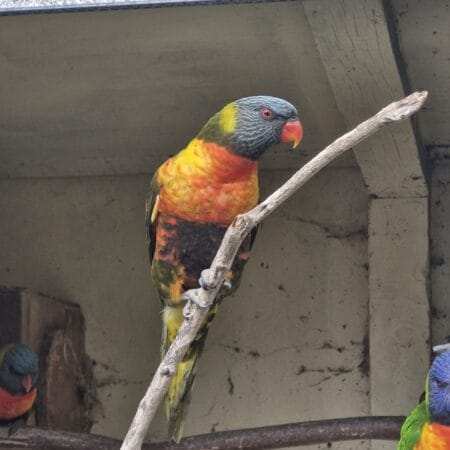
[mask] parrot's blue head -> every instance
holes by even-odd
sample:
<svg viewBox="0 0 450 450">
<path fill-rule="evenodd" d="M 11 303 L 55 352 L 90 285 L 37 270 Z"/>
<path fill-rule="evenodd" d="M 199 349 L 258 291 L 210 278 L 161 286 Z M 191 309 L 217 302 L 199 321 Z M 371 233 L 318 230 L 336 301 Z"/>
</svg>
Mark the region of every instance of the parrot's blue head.
<svg viewBox="0 0 450 450">
<path fill-rule="evenodd" d="M 12 344 L 5 347 L 0 354 L 0 387 L 14 395 L 24 394 L 30 392 L 36 385 L 38 379 L 39 369 L 39 362 L 37 354 L 24 344 Z"/>
<path fill-rule="evenodd" d="M 297 109 L 289 102 L 280 98 L 269 96 L 253 96 L 239 99 L 227 105 L 210 119 L 200 132 L 197 137 L 223 146 L 237 154 L 253 160 L 258 160 L 269 147 L 280 142 L 292 144 L 294 148 L 299 144 L 303 136 L 303 129 L 299 119 Z"/>
<path fill-rule="evenodd" d="M 429 410 L 432 421 L 445 425 L 450 425 L 450 351 L 446 351 L 436 356 L 429 371 L 428 384 L 428 388 Z"/>
</svg>

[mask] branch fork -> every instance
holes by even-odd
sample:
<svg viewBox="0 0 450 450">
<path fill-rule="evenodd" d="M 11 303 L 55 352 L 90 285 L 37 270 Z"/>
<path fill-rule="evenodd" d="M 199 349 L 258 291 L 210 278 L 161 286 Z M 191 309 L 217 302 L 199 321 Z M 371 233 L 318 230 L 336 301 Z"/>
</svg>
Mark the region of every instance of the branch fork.
<svg viewBox="0 0 450 450">
<path fill-rule="evenodd" d="M 258 205 L 247 213 L 237 216 L 226 232 L 211 266 L 205 273 L 205 286 L 186 292 L 187 305 L 184 312 L 185 319 L 174 341 L 168 350 L 141 402 L 120 449 L 123 450 L 141 450 L 150 424 L 168 388 L 173 368 L 181 361 L 203 324 L 224 280 L 226 271 L 230 269 L 239 248 L 248 233 L 288 199 L 318 172 L 332 161 L 389 123 L 406 119 L 418 111 L 427 99 L 428 93 L 424 91 L 414 93 L 396 102 L 392 103 L 364 122 L 332 143 L 301 168 L 278 189 Z"/>
</svg>

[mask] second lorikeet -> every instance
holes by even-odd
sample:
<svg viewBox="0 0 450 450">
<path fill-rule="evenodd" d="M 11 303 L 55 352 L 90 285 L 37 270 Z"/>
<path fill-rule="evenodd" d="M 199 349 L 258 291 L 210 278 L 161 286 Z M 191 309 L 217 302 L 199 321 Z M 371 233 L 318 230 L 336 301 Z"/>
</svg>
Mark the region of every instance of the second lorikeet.
<svg viewBox="0 0 450 450">
<path fill-rule="evenodd" d="M 37 395 L 37 390 L 36 386 L 39 373 L 39 363 L 37 354 L 24 344 L 9 344 L 0 349 L 0 423 L 10 425 L 16 420 L 26 415 L 32 408 Z"/>
<path fill-rule="evenodd" d="M 146 205 L 146 227 L 151 265 L 151 275 L 163 305 L 163 326 L 161 352 L 163 356 L 174 339 L 183 321 L 184 291 L 198 287 L 202 271 L 209 268 L 221 242 L 227 228 L 236 216 L 253 208 L 259 200 L 258 171 L 258 159 L 273 145 L 281 142 L 293 144 L 295 148 L 302 139 L 303 132 L 296 108 L 284 99 L 267 96 L 255 96 L 236 100 L 211 117 L 198 134 L 184 149 L 161 165 L 154 175 Z M 254 232 L 243 243 L 207 320 L 183 360 L 178 366 L 165 399 L 166 411 L 169 422 L 169 436 L 178 442 L 181 437 L 184 416 L 195 374 L 196 364 L 204 346 L 209 324 L 217 312 L 218 302 L 237 288 L 255 236 Z"/>
<path fill-rule="evenodd" d="M 404 423 L 401 430 L 401 437 L 397 449 L 400 450 L 450 450 L 450 351 L 446 351 L 436 356 L 428 373 L 425 390 L 425 399 L 413 410 Z"/>
</svg>

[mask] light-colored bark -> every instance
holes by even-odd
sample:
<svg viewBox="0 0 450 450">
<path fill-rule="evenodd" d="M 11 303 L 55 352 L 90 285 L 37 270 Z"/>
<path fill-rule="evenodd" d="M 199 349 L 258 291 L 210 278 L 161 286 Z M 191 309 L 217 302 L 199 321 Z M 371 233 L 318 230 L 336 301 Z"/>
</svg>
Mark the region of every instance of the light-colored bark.
<svg viewBox="0 0 450 450">
<path fill-rule="evenodd" d="M 415 93 L 399 101 L 392 103 L 364 122 L 332 143 L 293 175 L 289 180 L 257 206 L 248 212 L 237 217 L 228 229 L 210 268 L 202 273 L 203 285 L 208 287 L 191 290 L 185 294 L 187 302 L 184 312 L 185 319 L 176 337 L 156 371 L 152 381 L 138 407 L 137 411 L 120 450 L 140 450 L 146 436 L 150 424 L 166 392 L 177 365 L 182 359 L 203 323 L 224 280 L 224 274 L 231 266 L 241 244 L 249 232 L 289 198 L 318 172 L 332 161 L 387 124 L 408 118 L 422 107 L 428 95 L 425 91 Z"/>
</svg>

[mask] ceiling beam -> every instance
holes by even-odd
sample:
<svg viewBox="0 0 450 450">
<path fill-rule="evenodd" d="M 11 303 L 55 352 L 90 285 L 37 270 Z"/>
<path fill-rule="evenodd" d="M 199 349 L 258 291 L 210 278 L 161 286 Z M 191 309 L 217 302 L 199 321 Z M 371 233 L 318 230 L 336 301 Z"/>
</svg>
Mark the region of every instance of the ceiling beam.
<svg viewBox="0 0 450 450">
<path fill-rule="evenodd" d="M 82 0 L 46 0 L 45 2 L 33 0 L 3 0 L 0 5 L 0 16 L 5 15 L 22 15 L 44 13 L 81 12 L 115 10 L 149 8 L 174 7 L 186 6 L 234 4 L 261 3 L 271 3 L 276 2 L 295 1 L 293 0 L 111 0 L 107 1 L 97 0 L 92 1 Z"/>
<path fill-rule="evenodd" d="M 349 128 L 357 124 L 361 119 L 368 117 L 384 105 L 404 96 L 404 91 L 392 45 L 382 0 L 311 0 L 302 2 L 335 97 L 337 105 Z M 407 197 L 422 197 L 427 195 L 427 188 L 421 164 L 416 138 L 410 121 L 406 121 L 397 127 L 390 127 L 357 147 L 355 154 L 370 193 L 376 197 L 386 198 Z"/>
</svg>

